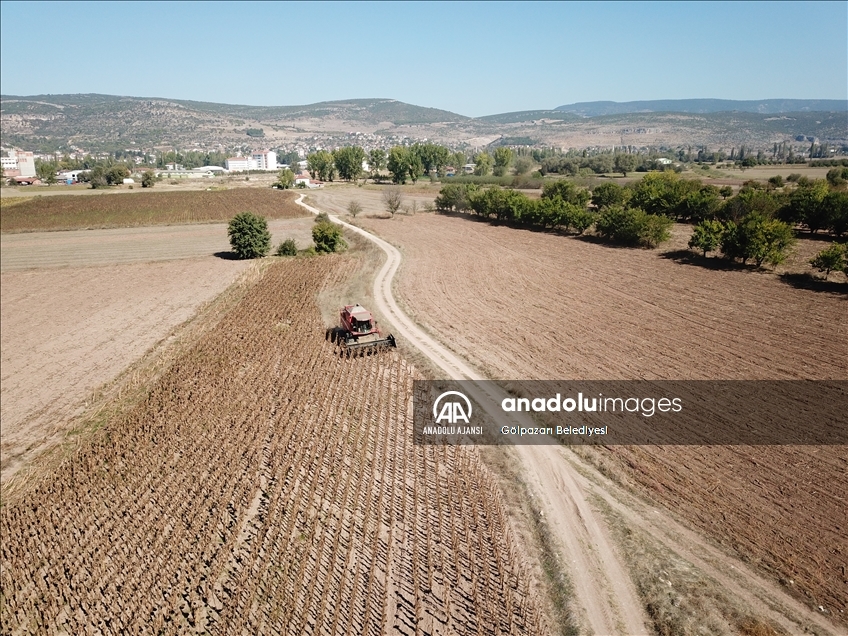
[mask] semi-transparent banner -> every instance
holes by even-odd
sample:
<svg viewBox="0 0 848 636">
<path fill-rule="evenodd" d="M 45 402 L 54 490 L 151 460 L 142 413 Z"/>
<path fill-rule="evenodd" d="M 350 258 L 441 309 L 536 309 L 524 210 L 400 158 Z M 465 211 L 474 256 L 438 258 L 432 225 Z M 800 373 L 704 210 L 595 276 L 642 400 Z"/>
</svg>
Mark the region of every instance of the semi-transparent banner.
<svg viewBox="0 0 848 636">
<path fill-rule="evenodd" d="M 529 444 L 672 445 L 827 445 L 848 444 L 848 381 L 440 381 L 414 381 L 414 443 L 419 444 Z"/>
</svg>

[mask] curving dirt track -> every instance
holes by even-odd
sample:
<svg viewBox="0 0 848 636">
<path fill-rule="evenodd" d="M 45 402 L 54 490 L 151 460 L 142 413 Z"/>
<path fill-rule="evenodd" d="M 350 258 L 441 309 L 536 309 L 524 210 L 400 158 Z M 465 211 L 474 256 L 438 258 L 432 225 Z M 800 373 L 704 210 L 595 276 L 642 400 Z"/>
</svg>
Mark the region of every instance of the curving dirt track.
<svg viewBox="0 0 848 636">
<path fill-rule="evenodd" d="M 707 270 L 661 258 L 656 251 L 624 250 L 564 237 L 494 226 L 468 219 L 421 214 L 388 220 L 362 219 L 363 224 L 401 247 L 405 261 L 397 284 L 400 298 L 417 322 L 449 344 L 453 352 L 496 378 L 653 379 L 731 379 L 846 378 L 848 327 L 845 296 L 795 289 L 767 273 Z M 811 625 L 829 634 L 833 624 L 812 608 L 819 606 L 838 622 L 845 620 L 845 497 L 848 469 L 844 447 L 616 447 L 596 451 L 592 460 L 705 531 L 711 538 L 786 584 L 783 589 L 763 578 L 741 562 L 718 557 L 704 541 L 673 541 L 671 530 L 651 517 L 630 512 L 630 524 L 638 522 L 699 562 L 715 581 L 742 576 L 735 584 L 741 597 L 791 634 Z M 345 199 L 362 194 L 329 190 L 314 197 L 330 209 L 343 210 Z M 564 465 L 584 465 L 571 452 L 562 450 Z M 379 212 L 377 199 L 365 211 Z M 572 473 L 581 487 L 591 487 Z M 694 553 L 711 554 L 708 562 Z M 804 602 L 792 600 L 785 589 Z M 594 493 L 605 498 L 603 487 Z"/>
<path fill-rule="evenodd" d="M 573 476 L 558 456 L 559 448 L 546 446 L 517 446 L 517 450 L 529 475 L 530 485 L 543 508 L 569 561 L 569 571 L 590 629 L 597 634 L 647 634 L 646 618 L 620 558 L 602 527 L 594 518 L 583 491 L 577 485 Z M 374 295 L 378 308 L 395 326 L 404 340 L 413 344 L 453 380 L 480 380 L 485 379 L 467 366 L 464 361 L 425 333 L 398 307 L 392 292 L 392 280 L 401 263 L 401 252 L 385 241 L 331 215 L 337 222 L 377 243 L 387 255 L 387 259 L 374 281 Z M 479 384 L 476 391 L 488 393 L 497 389 Z M 508 395 L 503 392 L 493 395 L 495 404 Z M 532 426 L 532 420 L 517 418 L 519 425 Z M 303 203 L 299 198 L 298 203 L 317 214 L 319 210 Z M 491 401 L 478 400 L 486 405 Z"/>
</svg>

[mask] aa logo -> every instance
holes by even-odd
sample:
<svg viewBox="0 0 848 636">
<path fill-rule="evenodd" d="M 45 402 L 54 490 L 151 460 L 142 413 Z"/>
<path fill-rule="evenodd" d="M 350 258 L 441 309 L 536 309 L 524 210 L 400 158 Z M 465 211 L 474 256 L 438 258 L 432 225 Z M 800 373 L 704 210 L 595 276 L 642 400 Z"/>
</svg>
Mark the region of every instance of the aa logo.
<svg viewBox="0 0 848 636">
<path fill-rule="evenodd" d="M 470 423 L 470 417 L 472 413 L 472 407 L 470 401 L 463 393 L 456 391 L 447 391 L 438 396 L 434 403 L 433 410 L 436 425 L 443 422 L 454 425 L 460 422 Z M 460 399 L 446 400 L 443 399 L 449 396 L 455 396 Z M 440 408 L 440 403 L 444 402 Z"/>
</svg>

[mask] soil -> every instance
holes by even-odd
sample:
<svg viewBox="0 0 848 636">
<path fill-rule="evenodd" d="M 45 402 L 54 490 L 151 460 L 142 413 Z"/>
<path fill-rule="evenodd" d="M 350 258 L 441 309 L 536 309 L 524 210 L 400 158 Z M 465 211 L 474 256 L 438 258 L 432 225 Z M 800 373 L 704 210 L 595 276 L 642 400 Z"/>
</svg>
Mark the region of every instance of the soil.
<svg viewBox="0 0 848 636">
<path fill-rule="evenodd" d="M 491 225 L 464 217 L 421 214 L 387 220 L 360 218 L 358 222 L 401 248 L 403 259 L 396 287 L 398 302 L 424 329 L 450 347 L 450 353 L 497 379 L 848 379 L 848 318 L 844 285 L 817 290 L 795 287 L 771 272 L 676 262 L 678 249 L 638 250 L 615 248 L 589 240 Z M 593 462 L 607 464 L 607 470 L 755 567 L 818 613 L 842 622 L 848 608 L 844 547 L 848 520 L 843 501 L 848 485 L 846 447 L 612 447 L 597 451 Z M 315 198 L 327 197 L 329 206 L 344 209 L 345 192 L 328 190 Z M 686 236 L 679 227 L 674 240 L 685 245 Z"/>
</svg>

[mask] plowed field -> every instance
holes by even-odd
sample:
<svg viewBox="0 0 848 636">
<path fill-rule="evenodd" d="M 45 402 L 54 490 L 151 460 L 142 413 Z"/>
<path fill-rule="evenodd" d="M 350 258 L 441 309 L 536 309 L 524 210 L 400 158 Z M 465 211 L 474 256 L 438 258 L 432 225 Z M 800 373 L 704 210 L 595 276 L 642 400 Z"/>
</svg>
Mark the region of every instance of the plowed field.
<svg viewBox="0 0 848 636">
<path fill-rule="evenodd" d="M 0 513 L 2 537 L 2 633 L 183 633 L 194 631 L 221 634 L 544 633 L 495 486 L 469 449 L 411 446 L 410 391 L 416 371 L 396 352 L 356 359 L 339 358 L 326 337 L 315 294 L 349 276 L 354 262 L 346 256 L 283 261 L 270 267 L 227 315 L 167 370 L 140 404 L 110 422 L 39 480 L 6 498 Z"/>
<path fill-rule="evenodd" d="M 771 274 L 734 270 L 711 270 L 663 259 L 660 252 L 612 248 L 588 241 L 491 225 L 464 218 L 420 214 L 388 221 L 364 219 L 362 224 L 402 248 L 404 259 L 396 292 L 417 321 L 492 378 L 517 379 L 848 379 L 848 302 L 845 295 L 796 289 Z M 608 469 L 775 576 L 801 597 L 841 621 L 848 611 L 847 546 L 848 536 L 848 450 L 844 447 L 612 447 L 596 451 Z"/>
</svg>

